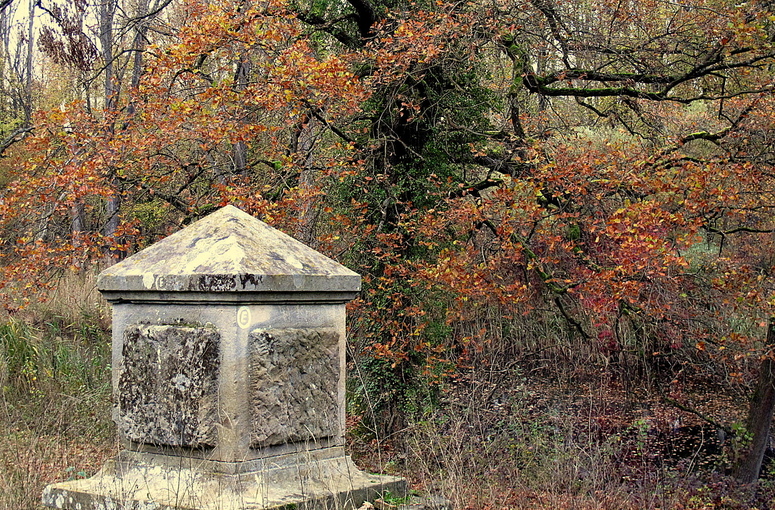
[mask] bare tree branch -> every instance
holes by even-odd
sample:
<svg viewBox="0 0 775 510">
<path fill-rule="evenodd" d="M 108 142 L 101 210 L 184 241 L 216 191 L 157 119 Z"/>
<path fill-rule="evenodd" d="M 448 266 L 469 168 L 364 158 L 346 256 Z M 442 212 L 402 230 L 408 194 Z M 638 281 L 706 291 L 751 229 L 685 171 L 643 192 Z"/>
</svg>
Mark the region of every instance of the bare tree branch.
<svg viewBox="0 0 775 510">
<path fill-rule="evenodd" d="M 3 153 L 12 145 L 23 140 L 29 133 L 33 131 L 33 127 L 22 127 L 18 128 L 12 133 L 4 140 L 0 144 L 0 157 L 3 157 Z"/>
</svg>

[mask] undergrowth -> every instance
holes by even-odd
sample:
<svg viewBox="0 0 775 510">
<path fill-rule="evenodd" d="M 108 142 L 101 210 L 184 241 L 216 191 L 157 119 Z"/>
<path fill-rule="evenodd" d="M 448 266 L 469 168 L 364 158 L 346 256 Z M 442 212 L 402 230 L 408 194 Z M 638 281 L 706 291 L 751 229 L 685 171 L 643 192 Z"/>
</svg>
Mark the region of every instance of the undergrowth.
<svg viewBox="0 0 775 510">
<path fill-rule="evenodd" d="M 759 509 L 775 508 L 775 481 L 768 467 L 756 487 L 742 487 L 728 474 L 740 446 L 737 438 L 717 439 L 719 431 L 693 414 L 674 407 L 656 388 L 643 381 L 633 372 L 621 371 L 591 358 L 541 363 L 529 351 L 504 353 L 500 348 L 506 343 L 482 350 L 445 382 L 427 381 L 436 385 L 436 405 L 404 407 L 406 427 L 382 437 L 365 416 L 350 416 L 349 443 L 355 460 L 370 470 L 406 476 L 418 491 L 445 496 L 459 509 L 561 509 L 662 510 Z M 671 380 L 665 383 L 683 403 L 726 424 L 737 426 L 744 418 L 748 401 L 703 380 L 693 385 L 679 373 L 667 373 Z M 368 370 L 358 370 L 359 377 L 369 377 Z M 553 354 L 550 347 L 545 349 L 544 360 Z M 678 383 L 684 383 L 680 397 L 676 394 Z M 574 352 L 558 344 L 557 351 Z M 661 376 L 654 371 L 649 377 L 654 381 Z M 352 386 L 368 386 L 367 381 Z"/>
<path fill-rule="evenodd" d="M 439 408 L 410 423 L 401 433 L 381 441 L 352 420 L 349 440 L 355 459 L 368 469 L 406 476 L 418 491 L 446 496 L 457 509 L 566 509 L 655 510 L 766 509 L 775 507 L 775 483 L 764 477 L 755 489 L 740 486 L 726 474 L 724 459 L 714 464 L 701 462 L 709 453 L 702 442 L 692 442 L 686 450 L 676 451 L 683 439 L 697 440 L 681 431 L 695 429 L 678 425 L 683 413 L 664 405 L 658 398 L 641 398 L 635 404 L 618 385 L 586 383 L 570 386 L 546 379 L 521 377 L 517 372 L 497 383 L 494 392 L 487 381 L 470 374 L 444 388 L 445 401 Z M 481 394 L 490 394 L 490 400 L 480 400 Z"/>
<path fill-rule="evenodd" d="M 73 276 L 62 282 L 60 289 L 50 299 L 0 319 L 0 509 L 39 509 L 42 490 L 49 483 L 90 475 L 95 472 L 114 449 L 114 434 L 110 419 L 110 341 L 105 303 L 98 301 L 92 278 Z"/>
<path fill-rule="evenodd" d="M 656 392 L 587 357 L 542 330 L 543 346 L 527 335 L 521 348 L 505 343 L 487 348 L 446 377 L 418 372 L 410 378 L 368 380 L 380 363 L 372 361 L 360 367 L 356 356 L 351 356 L 348 415 L 348 446 L 356 461 L 367 470 L 406 476 L 415 491 L 447 497 L 456 509 L 644 509 L 655 510 L 762 509 L 775 507 L 775 482 L 766 475 L 755 488 L 741 487 L 725 474 L 735 448 L 733 440 L 719 446 L 695 435 L 703 426 L 693 416 L 668 405 Z M 0 509 L 38 509 L 43 486 L 58 481 L 91 476 L 116 450 L 114 426 L 110 420 L 110 344 L 107 308 L 94 291 L 92 278 L 70 279 L 50 301 L 0 319 Z M 708 387 L 700 392 L 686 386 L 682 400 L 731 424 L 743 419 L 745 401 Z M 391 392 L 390 384 L 408 385 L 393 412 L 401 414 L 383 436 L 375 425 L 374 405 L 380 392 Z"/>
</svg>

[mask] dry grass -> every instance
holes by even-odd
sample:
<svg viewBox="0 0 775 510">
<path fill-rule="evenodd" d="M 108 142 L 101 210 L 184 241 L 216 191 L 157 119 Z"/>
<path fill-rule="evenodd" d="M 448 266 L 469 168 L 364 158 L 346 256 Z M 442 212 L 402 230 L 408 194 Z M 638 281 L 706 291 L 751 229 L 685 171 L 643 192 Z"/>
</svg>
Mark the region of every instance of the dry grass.
<svg viewBox="0 0 775 510">
<path fill-rule="evenodd" d="M 97 326 L 106 331 L 110 329 L 110 308 L 107 302 L 96 287 L 96 278 L 97 274 L 96 270 L 68 274 L 61 278 L 53 289 L 43 298 L 30 305 L 22 317 L 33 321 L 52 317 L 57 318 L 64 324 L 75 325 L 89 323 L 90 326 Z"/>
<path fill-rule="evenodd" d="M 369 469 L 403 474 L 417 490 L 445 496 L 458 509 L 688 510 L 775 508 L 775 484 L 765 479 L 754 493 L 745 490 L 724 474 L 724 465 L 709 465 L 701 470 L 704 451 L 668 458 L 670 449 L 682 438 L 672 429 L 680 416 L 687 422 L 691 417 L 663 403 L 657 395 L 633 395 L 616 382 L 593 380 L 574 384 L 539 377 L 525 378 L 515 369 L 497 374 L 479 367 L 445 387 L 442 406 L 413 423 L 388 441 L 360 441 L 356 426 L 351 443 L 355 459 Z M 714 398 L 711 391 L 703 396 L 709 401 Z M 728 409 L 729 416 L 735 416 L 736 409 Z"/>
<path fill-rule="evenodd" d="M 110 365 L 107 304 L 101 300 L 94 286 L 94 276 L 90 274 L 70 276 L 62 280 L 55 293 L 0 321 L 0 509 L 40 509 L 40 497 L 44 486 L 53 482 L 91 475 L 116 450 L 113 429 L 110 419 Z"/>
<path fill-rule="evenodd" d="M 2 430 L 0 440 L 0 509 L 40 509 L 40 497 L 44 487 L 50 483 L 88 476 L 94 473 L 108 457 L 115 453 L 113 443 L 103 438 L 89 436 L 71 437 L 67 434 L 40 435 L 34 430 L 14 431 Z"/>
</svg>

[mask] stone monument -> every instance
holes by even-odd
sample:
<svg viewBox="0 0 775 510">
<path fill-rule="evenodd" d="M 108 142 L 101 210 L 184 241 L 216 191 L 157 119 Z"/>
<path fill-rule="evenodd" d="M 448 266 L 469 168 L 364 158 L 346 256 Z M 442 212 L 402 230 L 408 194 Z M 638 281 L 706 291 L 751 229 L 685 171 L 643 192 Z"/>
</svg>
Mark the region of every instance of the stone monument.
<svg viewBox="0 0 775 510">
<path fill-rule="evenodd" d="M 345 397 L 345 304 L 360 291 L 359 275 L 236 208 L 229 205 L 100 273 L 97 286 L 113 306 L 112 375 L 115 420 L 123 450 L 92 478 L 53 484 L 44 489 L 43 505 L 76 510 L 124 508 L 214 510 L 322 508 L 352 508 L 385 492 L 401 496 L 407 488 L 402 478 L 368 474 L 358 470 L 344 451 Z"/>
</svg>

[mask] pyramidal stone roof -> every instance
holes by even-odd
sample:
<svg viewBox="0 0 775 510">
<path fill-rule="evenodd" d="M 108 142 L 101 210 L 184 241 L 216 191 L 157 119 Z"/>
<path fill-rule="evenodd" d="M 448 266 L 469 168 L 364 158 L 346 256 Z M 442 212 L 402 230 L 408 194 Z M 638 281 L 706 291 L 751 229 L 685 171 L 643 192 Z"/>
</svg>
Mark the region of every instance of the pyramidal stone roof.
<svg viewBox="0 0 775 510">
<path fill-rule="evenodd" d="M 226 206 L 198 221 L 105 270 L 98 277 L 97 285 L 100 291 L 112 293 L 125 291 L 188 292 L 354 292 L 360 290 L 360 276 L 354 272 L 296 240 L 233 206 Z"/>
</svg>

